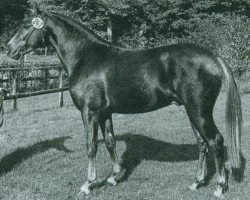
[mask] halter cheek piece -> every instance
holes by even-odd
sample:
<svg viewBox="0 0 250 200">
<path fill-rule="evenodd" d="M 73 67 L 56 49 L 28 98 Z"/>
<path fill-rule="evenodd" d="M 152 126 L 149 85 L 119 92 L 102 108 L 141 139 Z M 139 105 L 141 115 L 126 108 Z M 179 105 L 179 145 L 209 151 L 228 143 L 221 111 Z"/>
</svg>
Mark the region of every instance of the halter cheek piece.
<svg viewBox="0 0 250 200">
<path fill-rule="evenodd" d="M 40 18 L 39 17 L 35 17 L 33 18 L 31 23 L 33 27 L 32 28 L 32 29 L 28 35 L 27 36 L 26 35 L 27 39 L 24 45 L 19 46 L 18 49 L 20 53 L 22 53 L 26 51 L 27 49 L 27 45 L 31 36 L 35 29 L 42 29 L 44 25 L 44 21 Z"/>
</svg>

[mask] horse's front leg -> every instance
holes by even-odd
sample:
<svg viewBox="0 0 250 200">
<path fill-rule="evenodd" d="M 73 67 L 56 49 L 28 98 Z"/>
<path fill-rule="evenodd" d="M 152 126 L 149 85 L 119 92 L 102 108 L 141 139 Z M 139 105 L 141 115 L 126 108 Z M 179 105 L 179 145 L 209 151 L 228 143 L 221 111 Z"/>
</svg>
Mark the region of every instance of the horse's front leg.
<svg viewBox="0 0 250 200">
<path fill-rule="evenodd" d="M 96 183 L 96 156 L 98 144 L 97 142 L 98 136 L 98 117 L 96 113 L 92 112 L 87 109 L 85 109 L 82 113 L 82 118 L 85 130 L 86 138 L 86 146 L 87 150 L 88 162 L 87 176 L 88 180 L 85 183 L 81 188 L 81 192 L 84 192 L 87 196 L 90 192 L 90 189 L 92 189 Z"/>
<path fill-rule="evenodd" d="M 110 155 L 112 163 L 113 171 L 111 175 L 107 180 L 107 182 L 114 186 L 117 184 L 116 181 L 116 179 L 119 174 L 121 170 L 116 150 L 116 142 L 114 136 L 113 124 L 111 114 L 109 116 L 101 119 L 100 121 L 100 125 L 101 129 L 105 142 L 105 143 Z"/>
</svg>

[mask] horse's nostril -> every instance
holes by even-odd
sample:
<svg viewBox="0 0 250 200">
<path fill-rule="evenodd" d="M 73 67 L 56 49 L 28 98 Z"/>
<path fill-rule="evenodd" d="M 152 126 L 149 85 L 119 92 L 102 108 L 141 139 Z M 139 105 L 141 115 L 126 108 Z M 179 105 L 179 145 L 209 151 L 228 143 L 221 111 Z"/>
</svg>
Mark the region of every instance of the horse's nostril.
<svg viewBox="0 0 250 200">
<path fill-rule="evenodd" d="M 7 53 L 8 50 L 9 52 L 10 50 L 10 44 L 8 43 L 5 48 Z"/>
<path fill-rule="evenodd" d="M 12 47 L 11 44 L 8 43 L 6 46 L 6 53 L 8 56 L 11 52 Z"/>
<path fill-rule="evenodd" d="M 10 52 L 10 50 L 8 48 L 6 51 L 7 56 Z"/>
</svg>

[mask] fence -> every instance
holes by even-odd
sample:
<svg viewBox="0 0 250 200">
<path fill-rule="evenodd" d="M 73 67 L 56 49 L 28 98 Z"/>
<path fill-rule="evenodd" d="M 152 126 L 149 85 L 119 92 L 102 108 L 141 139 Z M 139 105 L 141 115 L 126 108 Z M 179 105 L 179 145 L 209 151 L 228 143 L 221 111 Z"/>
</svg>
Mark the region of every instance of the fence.
<svg viewBox="0 0 250 200">
<path fill-rule="evenodd" d="M 59 92 L 58 102 L 60 107 L 64 106 L 63 105 L 63 91 L 68 90 L 67 77 L 62 67 L 59 63 L 49 63 L 45 62 L 37 63 L 31 63 L 25 62 L 21 59 L 20 63 L 4 63 L 0 64 L 0 86 L 8 90 L 9 90 L 9 94 L 3 100 L 12 100 L 13 104 L 13 109 L 16 110 L 17 108 L 17 99 L 27 97 L 58 92 Z"/>
</svg>

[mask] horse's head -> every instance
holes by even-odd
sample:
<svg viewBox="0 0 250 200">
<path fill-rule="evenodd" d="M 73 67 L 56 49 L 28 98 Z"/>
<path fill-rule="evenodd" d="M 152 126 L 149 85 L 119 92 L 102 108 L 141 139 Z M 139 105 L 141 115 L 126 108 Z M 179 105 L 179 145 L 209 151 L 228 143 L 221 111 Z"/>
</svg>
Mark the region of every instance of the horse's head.
<svg viewBox="0 0 250 200">
<path fill-rule="evenodd" d="M 45 32 L 44 28 L 45 24 L 44 16 L 43 12 L 39 10 L 36 6 L 34 6 L 30 15 L 25 17 L 23 23 L 17 32 L 7 45 L 8 51 L 7 50 L 7 55 L 13 59 L 19 60 L 18 59 L 20 58 L 21 54 L 25 54 L 45 45 Z"/>
</svg>

